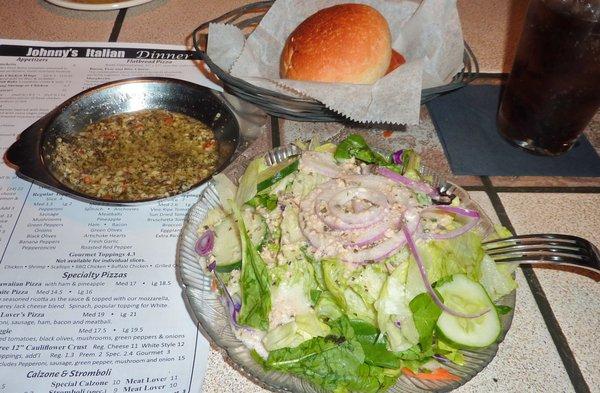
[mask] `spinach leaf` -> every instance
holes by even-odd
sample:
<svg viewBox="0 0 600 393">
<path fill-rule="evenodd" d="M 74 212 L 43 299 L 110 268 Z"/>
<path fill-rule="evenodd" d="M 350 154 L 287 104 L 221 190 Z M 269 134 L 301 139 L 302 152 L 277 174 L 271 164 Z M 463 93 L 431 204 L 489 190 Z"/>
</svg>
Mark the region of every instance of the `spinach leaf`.
<svg viewBox="0 0 600 393">
<path fill-rule="evenodd" d="M 509 306 L 499 305 L 495 305 L 496 311 L 497 311 L 499 315 L 504 315 L 510 312 L 513 309 Z"/>
<path fill-rule="evenodd" d="M 413 314 L 413 318 L 416 328 L 419 333 L 419 342 L 422 351 L 426 351 L 431 348 L 433 340 L 433 334 L 436 323 L 441 313 L 441 309 L 436 305 L 431 297 L 428 293 L 421 293 L 408 303 Z"/>
<path fill-rule="evenodd" d="M 260 194 L 253 197 L 253 198 L 246 202 L 249 205 L 253 207 L 263 206 L 270 211 L 274 210 L 277 206 L 278 198 L 276 195 L 266 194 Z"/>
<path fill-rule="evenodd" d="M 364 362 L 369 365 L 392 369 L 396 369 L 401 366 L 401 362 L 398 356 L 387 349 L 387 342 L 384 335 L 374 326 L 367 322 L 355 319 L 350 321 L 350 323 L 358 340 L 362 347 L 365 357 Z"/>
<path fill-rule="evenodd" d="M 385 341 L 381 342 L 374 342 L 369 336 L 358 336 L 357 338 L 363 349 L 365 356 L 364 362 L 369 365 L 392 369 L 398 369 L 401 365 L 401 359 L 395 354 L 387 349 L 387 344 Z"/>
<path fill-rule="evenodd" d="M 264 331 L 268 330 L 268 318 L 271 307 L 271 300 L 269 284 L 269 274 L 265 263 L 250 239 L 240 211 L 237 206 L 232 204 L 233 211 L 237 222 L 241 238 L 242 250 L 242 266 L 240 279 L 242 303 L 240 312 L 238 316 L 238 323 L 242 325 L 249 326 Z"/>
<path fill-rule="evenodd" d="M 339 143 L 334 154 L 334 158 L 339 161 L 346 160 L 354 157 L 366 163 L 370 163 L 382 165 L 390 165 L 390 162 L 382 155 L 372 150 L 367 144 L 362 136 L 356 134 L 352 134 Z"/>
<path fill-rule="evenodd" d="M 358 319 L 351 319 L 350 323 L 354 331 L 357 336 L 373 336 L 373 335 L 377 336 L 380 332 L 376 327 L 369 323 L 365 321 Z"/>
<path fill-rule="evenodd" d="M 384 390 L 395 383 L 396 377 L 390 375 L 382 368 L 369 365 L 365 363 L 365 355 L 361 344 L 358 340 L 347 317 L 343 316 L 330 323 L 331 331 L 327 337 L 315 337 L 294 348 L 284 348 L 269 352 L 269 358 L 264 363 L 266 368 L 274 369 L 292 373 L 304 378 L 327 390 L 339 392 L 351 391 L 373 393 Z"/>
</svg>

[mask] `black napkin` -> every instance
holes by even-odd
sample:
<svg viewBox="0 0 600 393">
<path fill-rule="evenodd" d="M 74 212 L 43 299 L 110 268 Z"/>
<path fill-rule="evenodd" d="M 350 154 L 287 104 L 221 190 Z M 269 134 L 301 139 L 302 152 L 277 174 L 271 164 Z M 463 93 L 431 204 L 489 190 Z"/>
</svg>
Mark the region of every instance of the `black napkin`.
<svg viewBox="0 0 600 393">
<path fill-rule="evenodd" d="M 460 175 L 517 176 L 568 176 L 579 177 L 600 176 L 600 158 L 585 136 L 581 136 L 575 146 L 566 154 L 556 157 L 536 156 L 510 144 L 497 131 L 496 116 L 500 98 L 500 86 L 484 85 L 468 86 L 430 101 L 427 105 L 429 112 L 454 174 Z"/>
</svg>

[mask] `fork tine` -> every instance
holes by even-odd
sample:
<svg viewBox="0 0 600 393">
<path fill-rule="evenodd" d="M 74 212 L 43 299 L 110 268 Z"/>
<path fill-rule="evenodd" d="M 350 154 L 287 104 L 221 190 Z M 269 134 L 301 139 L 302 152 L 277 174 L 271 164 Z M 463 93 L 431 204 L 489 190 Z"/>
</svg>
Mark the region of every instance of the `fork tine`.
<svg viewBox="0 0 600 393">
<path fill-rule="evenodd" d="M 517 235 L 502 239 L 497 239 L 485 242 L 482 244 L 489 244 L 489 245 L 508 242 L 522 242 L 529 243 L 533 242 L 556 243 L 563 243 L 576 244 L 585 246 L 590 243 L 582 238 L 570 235 L 552 234 L 531 234 L 527 235 Z"/>
<path fill-rule="evenodd" d="M 564 253 L 544 250 L 543 248 L 539 250 L 520 251 L 505 253 L 488 254 L 494 259 L 499 260 L 503 260 L 506 258 L 522 258 L 526 257 L 530 258 L 536 257 L 552 259 L 556 259 L 557 260 L 563 258 L 567 259 L 582 260 L 586 260 L 588 261 L 592 259 L 587 255 L 568 253 Z"/>
<path fill-rule="evenodd" d="M 595 246 L 586 240 L 572 235 L 546 234 L 533 234 L 529 235 L 521 235 L 486 242 L 482 244 L 487 254 L 497 262 L 504 263 L 537 264 L 555 264 L 576 266 L 600 272 L 600 254 Z"/>
<path fill-rule="evenodd" d="M 572 266 L 588 270 L 596 273 L 596 274 L 600 273 L 600 267 L 596 266 L 592 264 L 585 264 L 580 260 L 567 258 L 547 259 L 543 256 L 530 256 L 528 257 L 512 257 L 504 259 L 496 260 L 496 262 L 501 263 L 515 263 L 521 265 L 525 264 L 534 265 L 550 265 L 554 264 L 563 266 L 564 265 Z"/>
<path fill-rule="evenodd" d="M 590 254 L 587 249 L 579 247 L 573 247 L 557 245 L 535 244 L 515 244 L 513 245 L 504 245 L 497 247 L 490 247 L 492 248 L 485 247 L 486 253 L 491 256 L 515 252 L 542 251 L 580 255 L 584 255 L 589 256 Z"/>
</svg>

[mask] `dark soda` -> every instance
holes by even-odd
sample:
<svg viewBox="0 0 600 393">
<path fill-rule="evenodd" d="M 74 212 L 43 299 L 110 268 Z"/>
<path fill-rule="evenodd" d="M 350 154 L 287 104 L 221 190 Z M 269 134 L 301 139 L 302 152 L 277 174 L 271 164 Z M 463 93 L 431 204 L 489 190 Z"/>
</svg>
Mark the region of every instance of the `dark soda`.
<svg viewBox="0 0 600 393">
<path fill-rule="evenodd" d="M 537 153 L 547 155 L 559 155 L 570 149 L 600 106 L 600 22 L 598 16 L 600 12 L 600 0 L 531 0 L 512 71 L 506 86 L 499 111 L 498 122 L 500 132 L 510 141 Z"/>
</svg>

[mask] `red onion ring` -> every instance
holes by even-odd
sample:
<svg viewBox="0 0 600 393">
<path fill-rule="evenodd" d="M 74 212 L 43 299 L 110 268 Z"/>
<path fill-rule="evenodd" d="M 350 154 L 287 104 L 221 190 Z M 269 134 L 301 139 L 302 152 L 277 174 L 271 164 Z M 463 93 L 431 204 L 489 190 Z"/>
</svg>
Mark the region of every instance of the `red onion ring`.
<svg viewBox="0 0 600 393">
<path fill-rule="evenodd" d="M 385 259 L 398 250 L 406 243 L 406 235 L 402 232 L 395 232 L 390 238 L 371 248 L 360 250 L 351 254 L 342 259 L 348 262 L 358 265 L 362 265 L 379 261 Z M 410 233 L 414 233 L 417 229 L 419 224 L 417 211 L 407 210 L 403 216 L 403 221 L 396 228 L 397 230 L 400 225 Z"/>
<path fill-rule="evenodd" d="M 392 217 L 370 227 L 357 229 L 341 230 L 319 233 L 312 231 L 308 228 L 303 216 L 300 216 L 300 228 L 303 234 L 314 247 L 320 248 L 324 246 L 324 243 L 340 243 L 340 239 L 342 239 L 344 247 L 363 247 L 375 242 L 383 238 L 387 230 L 397 223 L 397 218 Z M 321 237 L 324 237 L 325 242 L 322 241 Z"/>
<path fill-rule="evenodd" d="M 394 235 L 377 245 L 369 248 L 350 253 L 342 258 L 345 261 L 357 265 L 364 265 L 379 261 L 386 258 L 399 249 L 406 243 L 406 239 L 402 233 L 395 233 Z"/>
<path fill-rule="evenodd" d="M 335 179 L 320 186 L 317 190 L 321 190 L 319 193 L 315 192 L 316 196 L 314 200 L 314 211 L 322 222 L 330 228 L 340 230 L 349 230 L 369 227 L 375 223 L 381 221 L 382 217 L 382 211 L 372 216 L 367 215 L 361 220 L 354 223 L 350 223 L 333 214 L 329 214 L 329 202 L 337 193 L 345 190 L 345 186 L 339 184 Z M 327 208 L 327 211 L 321 211 L 324 204 Z"/>
<path fill-rule="evenodd" d="M 428 275 L 422 260 L 412 236 L 406 227 L 402 229 L 406 239 L 406 241 L 410 251 L 414 258 L 418 267 L 421 277 L 427 292 L 432 298 L 435 304 L 441 309 L 451 315 L 462 318 L 478 318 L 491 310 L 488 309 L 476 314 L 465 314 L 451 309 L 446 306 L 433 289 L 429 281 Z"/>
<path fill-rule="evenodd" d="M 214 246 L 215 233 L 211 230 L 206 230 L 202 235 L 195 243 L 195 250 L 198 254 L 202 256 L 206 256 L 211 253 Z"/>
<path fill-rule="evenodd" d="M 398 224 L 396 217 L 383 221 L 365 229 L 350 231 L 340 231 L 338 237 L 342 238 L 347 237 L 351 237 L 352 239 L 345 242 L 344 246 L 361 247 L 373 243 L 383 238 L 387 230 Z M 356 237 L 357 232 L 359 234 L 357 238 Z"/>
<path fill-rule="evenodd" d="M 393 210 L 384 215 L 389 205 L 386 194 L 391 193 L 393 188 L 398 188 L 396 184 L 382 176 L 373 175 L 371 176 L 349 176 L 342 179 L 332 180 L 321 185 L 300 204 L 299 218 L 301 231 L 311 245 L 318 249 L 330 248 L 332 253 L 340 253 L 340 257 L 347 262 L 357 264 L 371 263 L 387 257 L 402 247 L 406 241 L 405 237 L 399 230 L 402 225 L 409 226 L 411 234 L 417 230 L 419 222 L 418 212 L 412 208 L 404 212 L 401 220 Z M 356 214 L 337 211 L 334 207 L 355 201 L 355 196 L 368 201 L 377 208 L 370 207 Z M 348 187 L 348 183 L 357 184 L 362 187 Z"/>
<path fill-rule="evenodd" d="M 367 203 L 357 200 L 353 200 L 352 203 L 352 208 L 353 208 L 355 212 L 360 212 L 364 211 L 369 208 L 369 205 Z"/>
<path fill-rule="evenodd" d="M 362 224 L 371 223 L 381 216 L 384 209 L 388 207 L 388 202 L 386 196 L 380 192 L 375 190 L 370 190 L 360 187 L 346 188 L 338 192 L 329 199 L 327 205 L 331 214 L 348 224 Z M 341 206 L 356 199 L 357 197 L 372 203 L 374 205 L 360 212 L 346 213 Z"/>
<path fill-rule="evenodd" d="M 479 221 L 480 215 L 477 211 L 467 209 L 459 207 L 440 205 L 436 205 L 425 208 L 421 212 L 421 214 L 426 213 L 430 211 L 439 210 L 455 214 L 469 218 L 468 222 L 461 227 L 452 231 L 440 234 L 432 233 L 421 233 L 420 236 L 424 238 L 434 239 L 438 240 L 445 239 L 450 239 L 461 235 L 471 230 Z"/>
<path fill-rule="evenodd" d="M 436 195 L 439 193 L 433 187 L 426 183 L 413 180 L 389 169 L 384 167 L 377 167 L 377 172 L 382 175 L 388 178 L 416 191 L 425 193 L 428 195 Z"/>
</svg>

